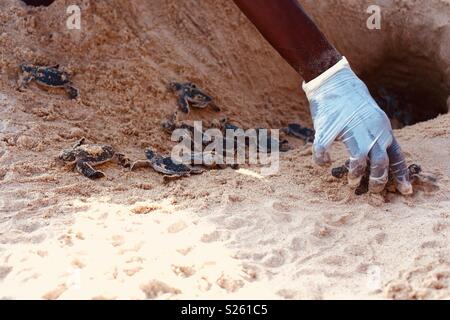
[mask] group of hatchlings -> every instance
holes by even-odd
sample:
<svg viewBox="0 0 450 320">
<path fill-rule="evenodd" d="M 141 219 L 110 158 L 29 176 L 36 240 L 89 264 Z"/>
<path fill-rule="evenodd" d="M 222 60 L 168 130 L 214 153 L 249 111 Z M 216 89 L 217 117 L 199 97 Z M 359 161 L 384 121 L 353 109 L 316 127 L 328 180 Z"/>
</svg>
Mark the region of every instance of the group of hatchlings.
<svg viewBox="0 0 450 320">
<path fill-rule="evenodd" d="M 188 164 L 176 162 L 169 156 L 160 155 L 150 148 L 145 150 L 146 159 L 132 162 L 123 154 L 116 152 L 111 145 L 88 144 L 83 137 L 70 148 L 63 151 L 59 156 L 60 160 L 75 167 L 79 173 L 90 179 L 98 179 L 106 176 L 103 172 L 95 169 L 95 166 L 112 161 L 132 170 L 143 167 L 151 167 L 157 172 L 163 174 L 165 180 L 187 176 L 204 172 L 204 168 L 223 168 L 227 165 L 218 165 L 213 162 L 202 161 L 205 157 L 204 153 L 200 154 L 200 161 L 194 152 Z M 52 88 L 61 88 L 66 91 L 70 99 L 77 99 L 80 91 L 71 83 L 69 73 L 62 70 L 57 66 L 40 66 L 24 64 L 20 66 L 22 74 L 20 78 L 18 89 L 23 90 L 32 80 L 41 86 Z M 192 107 L 199 108 L 205 108 L 209 106 L 216 111 L 221 111 L 211 97 L 205 93 L 193 83 L 185 83 L 171 82 L 167 87 L 178 96 L 178 107 L 183 113 L 188 113 Z M 314 131 L 294 123 L 281 130 L 285 133 L 303 140 L 306 143 L 314 141 Z M 422 183 L 435 185 L 436 179 L 433 175 L 423 173 L 419 165 L 414 164 L 409 167 L 409 175 L 413 183 Z M 177 123 L 176 119 L 177 111 L 173 116 L 162 124 L 163 128 L 169 132 L 180 128 L 189 130 L 193 132 L 196 128 L 183 123 Z M 356 190 L 355 194 L 362 194 L 368 192 L 368 178 L 369 172 L 367 172 L 360 185 Z M 332 175 L 339 179 L 344 177 L 348 171 L 347 165 L 332 169 Z M 281 153 L 290 150 L 287 140 L 283 140 L 276 143 Z M 223 119 L 220 125 L 222 130 L 231 129 L 235 130 L 239 128 Z M 386 188 L 387 192 L 395 192 L 395 183 L 391 176 Z M 269 137 L 267 143 L 268 152 L 274 141 Z"/>
</svg>

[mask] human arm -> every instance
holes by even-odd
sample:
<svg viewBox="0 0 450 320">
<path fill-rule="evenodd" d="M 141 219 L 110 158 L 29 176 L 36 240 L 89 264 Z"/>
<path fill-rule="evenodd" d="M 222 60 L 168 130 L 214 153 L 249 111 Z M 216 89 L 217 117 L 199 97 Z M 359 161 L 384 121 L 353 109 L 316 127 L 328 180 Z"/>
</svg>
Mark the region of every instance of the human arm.
<svg viewBox="0 0 450 320">
<path fill-rule="evenodd" d="M 303 87 L 310 103 L 310 107 L 316 133 L 313 149 L 314 160 L 321 165 L 330 163 L 328 150 L 335 139 L 343 141 L 350 155 L 349 183 L 353 188 L 358 185 L 366 169 L 368 159 L 370 159 L 371 171 L 369 186 L 372 192 L 379 192 L 384 189 L 390 168 L 397 181 L 397 189 L 404 194 L 412 194 L 412 187 L 410 183 L 405 159 L 400 147 L 393 134 L 390 121 L 371 96 L 366 86 L 355 74 L 347 61 L 331 44 L 299 4 L 297 0 L 233 0 L 236 4 L 268 41 L 293 68 L 300 73 L 306 82 Z"/>
</svg>

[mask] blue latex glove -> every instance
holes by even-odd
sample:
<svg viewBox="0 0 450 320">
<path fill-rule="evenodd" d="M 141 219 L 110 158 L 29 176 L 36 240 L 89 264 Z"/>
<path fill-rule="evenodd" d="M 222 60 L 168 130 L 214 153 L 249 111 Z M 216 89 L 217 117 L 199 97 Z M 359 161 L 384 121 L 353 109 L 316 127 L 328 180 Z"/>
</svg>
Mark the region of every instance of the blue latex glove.
<svg viewBox="0 0 450 320">
<path fill-rule="evenodd" d="M 303 83 L 303 88 L 308 98 L 316 133 L 313 148 L 313 156 L 316 163 L 322 165 L 330 163 L 329 148 L 335 140 L 341 140 L 345 145 L 350 155 L 350 165 L 348 178 L 350 187 L 357 187 L 360 183 L 361 179 L 365 172 L 368 158 L 371 166 L 370 171 L 369 190 L 374 193 L 381 192 L 384 188 L 388 180 L 389 167 L 397 182 L 397 189 L 403 194 L 411 194 L 412 190 L 407 167 L 402 151 L 393 134 L 390 122 L 386 115 L 379 107 L 370 94 L 367 87 L 356 75 L 352 70 L 345 56 L 341 61 L 318 77 L 307 83 Z"/>
</svg>

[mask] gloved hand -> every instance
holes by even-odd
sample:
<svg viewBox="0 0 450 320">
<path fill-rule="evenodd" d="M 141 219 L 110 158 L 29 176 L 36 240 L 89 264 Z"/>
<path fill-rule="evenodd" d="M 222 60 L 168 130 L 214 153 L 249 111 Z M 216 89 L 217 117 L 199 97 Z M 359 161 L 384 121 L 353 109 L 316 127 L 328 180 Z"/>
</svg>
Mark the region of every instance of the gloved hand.
<svg viewBox="0 0 450 320">
<path fill-rule="evenodd" d="M 400 147 L 393 134 L 390 122 L 386 115 L 379 107 L 368 91 L 367 87 L 356 75 L 352 70 L 345 56 L 341 61 L 310 82 L 303 84 L 303 88 L 308 98 L 316 133 L 313 148 L 313 156 L 316 163 L 320 165 L 328 164 L 330 160 L 328 150 L 335 139 L 343 141 L 350 155 L 350 165 L 348 177 L 349 185 L 354 188 L 358 186 L 365 172 L 368 158 L 371 166 L 370 171 L 369 190 L 374 193 L 381 192 L 387 183 L 389 166 L 397 182 L 397 189 L 403 194 L 412 194 L 412 188 L 409 178 L 407 166 Z"/>
</svg>

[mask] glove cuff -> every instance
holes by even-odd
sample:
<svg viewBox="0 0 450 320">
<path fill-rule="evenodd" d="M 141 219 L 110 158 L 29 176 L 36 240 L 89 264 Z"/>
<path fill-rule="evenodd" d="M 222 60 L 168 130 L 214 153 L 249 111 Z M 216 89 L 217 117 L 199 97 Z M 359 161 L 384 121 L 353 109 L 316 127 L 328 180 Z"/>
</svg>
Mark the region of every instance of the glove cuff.
<svg viewBox="0 0 450 320">
<path fill-rule="evenodd" d="M 314 79 L 308 82 L 303 82 L 302 86 L 307 96 L 313 91 L 319 87 L 324 83 L 331 77 L 341 70 L 347 68 L 351 69 L 351 68 L 346 58 L 346 57 L 343 56 L 341 60 L 333 66 L 324 72 Z"/>
</svg>

